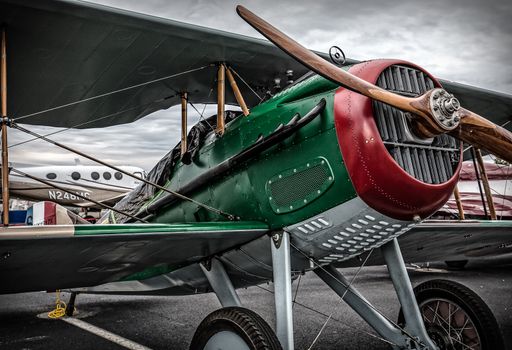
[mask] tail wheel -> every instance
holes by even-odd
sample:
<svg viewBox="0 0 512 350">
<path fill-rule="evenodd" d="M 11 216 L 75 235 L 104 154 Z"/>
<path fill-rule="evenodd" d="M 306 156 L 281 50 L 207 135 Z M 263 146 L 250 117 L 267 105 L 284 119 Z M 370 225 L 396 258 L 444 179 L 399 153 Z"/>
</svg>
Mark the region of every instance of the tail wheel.
<svg viewBox="0 0 512 350">
<path fill-rule="evenodd" d="M 419 285 L 413 290 L 429 336 L 440 349 L 457 350 L 496 350 L 505 349 L 502 335 L 495 317 L 485 302 L 475 293 L 461 284 L 447 280 L 430 280 Z M 400 311 L 398 323 L 404 325 L 404 319 L 402 311 Z"/>
<path fill-rule="evenodd" d="M 248 350 L 281 350 L 282 348 L 274 332 L 271 328 L 261 317 L 251 310 L 239 307 L 227 307 L 215 311 L 209 315 L 201 322 L 194 335 L 190 346 L 190 350 L 229 350 L 233 349 Z"/>
</svg>

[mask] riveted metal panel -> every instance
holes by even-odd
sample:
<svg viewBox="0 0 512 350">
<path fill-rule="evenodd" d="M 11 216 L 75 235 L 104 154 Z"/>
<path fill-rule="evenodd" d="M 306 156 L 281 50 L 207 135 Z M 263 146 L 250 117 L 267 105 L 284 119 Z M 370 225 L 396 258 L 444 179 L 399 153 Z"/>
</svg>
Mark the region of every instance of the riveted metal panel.
<svg viewBox="0 0 512 350">
<path fill-rule="evenodd" d="M 328 161 L 323 157 L 318 157 L 298 166 L 287 169 L 273 176 L 267 183 L 266 190 L 271 207 L 277 213 L 281 214 L 291 212 L 299 209 L 307 205 L 321 196 L 334 182 L 334 176 Z"/>
</svg>

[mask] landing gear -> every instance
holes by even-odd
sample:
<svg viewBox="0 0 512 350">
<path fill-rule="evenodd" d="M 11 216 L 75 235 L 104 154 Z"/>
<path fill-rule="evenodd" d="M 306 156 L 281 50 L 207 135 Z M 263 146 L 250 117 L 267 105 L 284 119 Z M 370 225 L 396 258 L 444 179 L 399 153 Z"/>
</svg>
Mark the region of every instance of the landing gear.
<svg viewBox="0 0 512 350">
<path fill-rule="evenodd" d="M 240 300 L 222 262 L 217 258 L 213 258 L 207 263 L 200 265 L 205 275 L 223 308 L 213 312 L 204 319 L 196 330 L 190 346 L 190 350 L 229 350 L 233 349 L 248 350 L 283 350 L 276 334 L 268 324 L 256 313 L 241 306 Z"/>
<path fill-rule="evenodd" d="M 441 350 L 447 349 L 451 350 L 466 349 L 482 350 L 495 349 L 505 349 L 502 336 L 496 320 L 490 309 L 478 295 L 463 285 L 449 280 L 431 280 L 421 284 L 413 289 L 429 336 Z M 404 318 L 401 310 L 398 323 L 403 325 Z"/>
<path fill-rule="evenodd" d="M 226 307 L 213 312 L 203 320 L 197 329 L 194 335 L 190 346 L 190 350 L 229 350 L 233 349 L 248 350 L 281 350 L 282 348 L 275 334 L 269 325 L 258 315 L 252 311 L 241 307 Z"/>
</svg>

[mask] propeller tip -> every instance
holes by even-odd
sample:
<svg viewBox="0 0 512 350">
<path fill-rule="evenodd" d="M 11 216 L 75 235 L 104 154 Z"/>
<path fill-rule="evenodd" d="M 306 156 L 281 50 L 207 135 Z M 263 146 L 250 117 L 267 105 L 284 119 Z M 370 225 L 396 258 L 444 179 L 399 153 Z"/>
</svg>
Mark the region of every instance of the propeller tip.
<svg viewBox="0 0 512 350">
<path fill-rule="evenodd" d="M 243 16 L 243 13 L 248 11 L 247 8 L 246 8 L 242 5 L 237 5 L 236 8 L 237 13 L 241 16 Z"/>
</svg>

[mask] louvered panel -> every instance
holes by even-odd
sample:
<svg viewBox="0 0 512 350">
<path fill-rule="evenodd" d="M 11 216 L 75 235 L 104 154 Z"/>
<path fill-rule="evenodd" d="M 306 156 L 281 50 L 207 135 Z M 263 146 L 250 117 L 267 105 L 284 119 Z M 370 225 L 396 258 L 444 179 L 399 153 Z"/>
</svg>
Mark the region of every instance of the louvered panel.
<svg viewBox="0 0 512 350">
<path fill-rule="evenodd" d="M 458 142 L 452 137 L 445 134 L 434 137 L 431 143 L 413 137 L 408 122 L 407 113 L 379 102 L 373 102 L 375 120 L 382 139 L 391 155 L 400 166 L 412 176 L 423 182 L 437 184 L 448 181 L 452 176 L 460 160 L 460 152 L 458 148 Z M 413 68 L 399 65 L 394 65 L 386 69 L 377 80 L 377 85 L 387 90 L 407 96 L 418 96 L 435 87 L 434 81 L 424 73 Z"/>
<path fill-rule="evenodd" d="M 428 161 L 426 151 L 425 149 L 420 149 L 420 160 L 422 168 L 424 171 L 425 176 L 424 178 L 426 183 L 433 183 L 431 172 L 430 170 Z"/>
<path fill-rule="evenodd" d="M 432 175 L 434 185 L 435 184 L 439 184 L 440 182 L 440 178 L 436 164 L 435 160 L 434 151 L 432 150 L 428 150 L 428 156 L 430 171 Z"/>
</svg>

